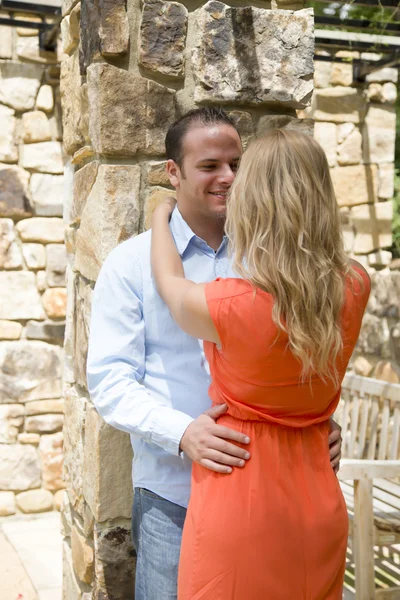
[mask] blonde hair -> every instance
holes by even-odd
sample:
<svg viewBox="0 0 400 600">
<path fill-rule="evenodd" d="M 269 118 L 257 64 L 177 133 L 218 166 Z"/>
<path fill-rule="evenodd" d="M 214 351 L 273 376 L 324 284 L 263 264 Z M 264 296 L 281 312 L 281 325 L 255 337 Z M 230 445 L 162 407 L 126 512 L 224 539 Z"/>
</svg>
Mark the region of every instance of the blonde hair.
<svg viewBox="0 0 400 600">
<path fill-rule="evenodd" d="M 302 379 L 316 375 L 339 383 L 336 363 L 342 349 L 340 314 L 344 299 L 345 277 L 351 273 L 358 278 L 358 274 L 351 269 L 343 244 L 339 211 L 325 154 L 317 142 L 308 136 L 294 131 L 277 129 L 252 142 L 244 154 L 234 183 L 231 189 L 227 210 L 226 232 L 229 239 L 235 271 L 254 285 L 272 294 L 275 300 L 272 316 L 277 327 L 288 334 L 290 350 L 302 363 Z"/>
</svg>

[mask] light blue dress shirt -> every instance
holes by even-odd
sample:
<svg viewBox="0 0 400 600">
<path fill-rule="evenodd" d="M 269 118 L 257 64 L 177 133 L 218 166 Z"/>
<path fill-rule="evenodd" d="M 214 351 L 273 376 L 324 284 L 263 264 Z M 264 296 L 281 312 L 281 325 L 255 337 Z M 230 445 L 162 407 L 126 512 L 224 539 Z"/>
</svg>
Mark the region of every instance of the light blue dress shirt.
<svg viewBox="0 0 400 600">
<path fill-rule="evenodd" d="M 134 487 L 144 487 L 168 500 L 186 507 L 190 496 L 191 462 L 187 456 L 178 454 L 180 441 L 188 425 L 212 404 L 208 396 L 209 374 L 201 342 L 184 333 L 174 322 L 167 307 L 157 293 L 152 277 L 150 259 L 151 230 L 118 245 L 110 254 L 103 265 L 96 285 L 93 300 L 87 371 L 89 392 L 98 411 L 107 423 L 130 434 L 134 454 L 132 474 Z M 186 278 L 199 283 L 233 275 L 227 255 L 227 244 L 225 238 L 217 252 L 212 249 L 190 229 L 176 207 L 171 219 L 171 230 L 183 262 Z"/>
</svg>

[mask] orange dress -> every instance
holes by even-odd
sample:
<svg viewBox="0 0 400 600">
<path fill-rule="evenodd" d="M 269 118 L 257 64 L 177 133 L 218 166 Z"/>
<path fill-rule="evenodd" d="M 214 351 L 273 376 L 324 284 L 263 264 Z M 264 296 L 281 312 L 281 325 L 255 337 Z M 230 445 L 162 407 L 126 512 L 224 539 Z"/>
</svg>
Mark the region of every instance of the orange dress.
<svg viewBox="0 0 400 600">
<path fill-rule="evenodd" d="M 220 336 L 222 349 L 209 342 L 204 344 L 212 378 L 209 394 L 214 404 L 227 403 L 228 411 L 217 423 L 248 434 L 251 440 L 249 447 L 252 456 L 243 468 L 235 468 L 230 475 L 221 475 L 193 463 L 191 496 L 183 534 L 178 585 L 178 600 L 341 600 L 344 575 L 348 524 L 346 507 L 337 478 L 330 464 L 328 440 L 329 420 L 339 401 L 340 389 L 315 377 L 302 385 L 299 363 L 287 348 L 287 336 L 278 331 L 272 320 L 272 295 L 258 289 L 255 293 L 248 281 L 230 278 L 218 280 L 206 285 L 206 296 L 210 313 Z M 369 277 L 360 270 L 364 284 L 348 281 L 342 317 L 343 352 L 337 365 L 341 380 L 357 340 L 370 289 Z"/>
</svg>

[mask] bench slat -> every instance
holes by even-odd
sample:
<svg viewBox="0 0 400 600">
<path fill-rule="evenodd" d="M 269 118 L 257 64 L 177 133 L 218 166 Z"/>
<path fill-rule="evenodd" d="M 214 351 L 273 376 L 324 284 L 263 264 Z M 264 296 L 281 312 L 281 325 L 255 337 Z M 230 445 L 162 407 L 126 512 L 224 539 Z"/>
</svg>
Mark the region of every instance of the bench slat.
<svg viewBox="0 0 400 600">
<path fill-rule="evenodd" d="M 389 417 L 390 411 L 389 400 L 385 398 L 383 407 L 382 416 L 381 427 L 379 448 L 378 459 L 381 460 L 385 460 L 387 457 L 388 437 L 389 423 Z"/>
<path fill-rule="evenodd" d="M 398 457 L 399 434 L 400 430 L 400 407 L 395 406 L 394 410 L 393 425 L 392 441 L 391 445 L 390 456 L 391 459 L 397 459 Z"/>
</svg>

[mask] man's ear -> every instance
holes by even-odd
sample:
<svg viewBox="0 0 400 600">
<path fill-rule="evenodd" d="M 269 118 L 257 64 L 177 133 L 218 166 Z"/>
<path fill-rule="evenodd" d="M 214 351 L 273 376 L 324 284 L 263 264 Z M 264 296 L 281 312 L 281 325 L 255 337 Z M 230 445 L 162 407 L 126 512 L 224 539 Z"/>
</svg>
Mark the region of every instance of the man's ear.
<svg viewBox="0 0 400 600">
<path fill-rule="evenodd" d="M 176 188 L 179 187 L 181 176 L 181 172 L 179 166 L 174 160 L 170 159 L 167 162 L 166 167 L 166 171 L 170 181 L 171 185 Z"/>
</svg>

